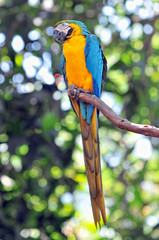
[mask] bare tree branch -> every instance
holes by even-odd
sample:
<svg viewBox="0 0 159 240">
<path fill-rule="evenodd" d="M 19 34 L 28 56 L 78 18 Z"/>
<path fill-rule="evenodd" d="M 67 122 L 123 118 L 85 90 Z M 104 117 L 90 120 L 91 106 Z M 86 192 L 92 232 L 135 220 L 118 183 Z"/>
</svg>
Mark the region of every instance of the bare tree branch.
<svg viewBox="0 0 159 240">
<path fill-rule="evenodd" d="M 89 103 L 93 105 L 99 110 L 103 113 L 103 115 L 117 127 L 121 129 L 137 133 L 148 136 L 155 137 L 159 138 L 159 128 L 158 128 L 154 126 L 142 124 L 136 124 L 129 121 L 117 115 L 109 106 L 96 96 L 91 94 L 80 92 L 79 96 L 79 100 Z M 74 89 L 74 95 L 71 95 L 69 88 L 68 89 L 68 93 L 69 97 L 74 98 L 74 97 L 76 93 L 76 89 Z"/>
</svg>

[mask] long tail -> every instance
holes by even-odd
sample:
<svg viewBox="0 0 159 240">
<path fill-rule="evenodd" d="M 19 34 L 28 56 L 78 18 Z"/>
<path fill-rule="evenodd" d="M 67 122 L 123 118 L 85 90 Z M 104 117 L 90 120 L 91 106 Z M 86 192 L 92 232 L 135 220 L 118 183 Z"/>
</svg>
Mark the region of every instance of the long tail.
<svg viewBox="0 0 159 240">
<path fill-rule="evenodd" d="M 88 124 L 86 120 L 84 120 L 82 116 L 81 111 L 79 111 L 79 116 L 82 133 L 83 145 L 84 156 L 85 162 L 86 172 L 88 180 L 89 185 L 90 195 L 93 213 L 95 224 L 97 228 L 97 223 L 98 223 L 100 227 L 101 214 L 105 225 L 106 225 L 106 214 L 104 200 L 102 185 L 101 169 L 100 158 L 100 151 L 99 146 L 98 129 L 97 122 L 98 120 L 96 107 L 93 112 L 91 124 Z"/>
</svg>

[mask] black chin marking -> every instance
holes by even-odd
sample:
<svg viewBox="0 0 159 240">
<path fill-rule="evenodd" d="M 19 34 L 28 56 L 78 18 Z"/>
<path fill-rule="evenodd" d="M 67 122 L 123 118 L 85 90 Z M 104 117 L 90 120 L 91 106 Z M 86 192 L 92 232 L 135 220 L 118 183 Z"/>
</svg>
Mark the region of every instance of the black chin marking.
<svg viewBox="0 0 159 240">
<path fill-rule="evenodd" d="M 69 28 L 68 34 L 67 32 L 66 38 L 71 35 L 71 34 L 73 30 L 73 28 L 71 28 L 70 30 Z"/>
</svg>

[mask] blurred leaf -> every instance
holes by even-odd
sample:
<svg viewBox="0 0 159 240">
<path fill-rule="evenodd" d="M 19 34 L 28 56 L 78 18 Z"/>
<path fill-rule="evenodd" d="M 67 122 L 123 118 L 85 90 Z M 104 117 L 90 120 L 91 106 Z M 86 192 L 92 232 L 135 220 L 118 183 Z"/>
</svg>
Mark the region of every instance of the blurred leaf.
<svg viewBox="0 0 159 240">
<path fill-rule="evenodd" d="M 57 122 L 57 119 L 55 115 L 51 113 L 48 113 L 43 117 L 42 122 L 42 127 L 44 131 L 54 130 L 52 129 L 54 129 Z"/>
</svg>

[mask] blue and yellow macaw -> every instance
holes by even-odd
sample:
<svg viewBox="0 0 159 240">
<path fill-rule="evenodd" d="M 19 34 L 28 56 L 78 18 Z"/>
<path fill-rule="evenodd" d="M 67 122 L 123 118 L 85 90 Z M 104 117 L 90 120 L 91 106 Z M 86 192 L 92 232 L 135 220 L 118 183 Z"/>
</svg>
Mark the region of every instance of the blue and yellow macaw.
<svg viewBox="0 0 159 240">
<path fill-rule="evenodd" d="M 68 20 L 57 23 L 54 28 L 53 37 L 57 43 L 63 43 L 63 51 L 61 57 L 61 68 L 67 88 L 72 86 L 78 90 L 83 91 L 88 91 L 100 98 L 101 92 L 102 80 L 106 81 L 107 63 L 98 40 L 97 40 L 96 36 L 91 34 L 82 22 L 73 20 Z M 98 110 L 93 105 L 82 102 L 75 98 L 70 98 L 73 109 L 80 120 L 80 124 L 82 133 L 83 146 L 86 172 L 88 180 L 94 219 L 97 228 L 97 222 L 100 227 L 101 214 L 105 225 L 106 225 L 106 215 L 103 192 L 102 185 L 99 142 L 98 129 Z"/>
</svg>

